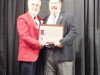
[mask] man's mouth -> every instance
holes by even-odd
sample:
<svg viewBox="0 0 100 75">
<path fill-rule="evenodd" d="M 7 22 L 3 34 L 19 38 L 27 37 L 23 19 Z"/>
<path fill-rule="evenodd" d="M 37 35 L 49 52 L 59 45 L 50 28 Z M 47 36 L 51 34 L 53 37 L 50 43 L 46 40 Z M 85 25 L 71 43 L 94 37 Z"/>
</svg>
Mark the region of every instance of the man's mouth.
<svg viewBox="0 0 100 75">
<path fill-rule="evenodd" d="M 58 9 L 51 9 L 55 11 L 56 10 Z"/>
<path fill-rule="evenodd" d="M 31 10 L 33 11 L 37 11 L 36 8 L 35 10 Z"/>
<path fill-rule="evenodd" d="M 56 10 L 57 8 L 58 7 L 53 7 L 50 9 Z"/>
</svg>

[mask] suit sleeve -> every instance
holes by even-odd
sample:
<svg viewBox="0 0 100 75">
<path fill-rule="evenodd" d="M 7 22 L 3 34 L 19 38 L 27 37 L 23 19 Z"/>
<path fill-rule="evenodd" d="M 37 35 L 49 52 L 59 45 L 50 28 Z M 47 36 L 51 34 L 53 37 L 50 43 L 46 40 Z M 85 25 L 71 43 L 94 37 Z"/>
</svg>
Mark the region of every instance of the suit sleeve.
<svg viewBox="0 0 100 75">
<path fill-rule="evenodd" d="M 39 41 L 30 36 L 28 26 L 27 28 L 27 23 L 25 19 L 23 17 L 19 17 L 17 21 L 17 27 L 18 33 L 20 37 L 21 40 L 25 42 L 24 43 L 28 46 L 32 48 L 38 49 L 39 47 Z"/>
<path fill-rule="evenodd" d="M 67 26 L 69 30 L 68 30 L 68 32 L 63 39 L 60 40 L 60 42 L 62 44 L 63 47 L 66 47 L 70 45 L 73 43 L 73 41 L 74 41 L 78 34 L 78 27 L 77 27 L 77 24 L 74 15 L 70 14 L 70 16 L 68 17 L 69 18 L 69 20 L 67 18 L 66 21 L 67 23 L 65 23 L 65 28 L 67 24 L 70 24 Z M 67 32 L 66 30 L 65 32 Z M 68 20 L 68 21 L 67 21 Z M 68 21 L 69 21 L 69 22 Z"/>
</svg>

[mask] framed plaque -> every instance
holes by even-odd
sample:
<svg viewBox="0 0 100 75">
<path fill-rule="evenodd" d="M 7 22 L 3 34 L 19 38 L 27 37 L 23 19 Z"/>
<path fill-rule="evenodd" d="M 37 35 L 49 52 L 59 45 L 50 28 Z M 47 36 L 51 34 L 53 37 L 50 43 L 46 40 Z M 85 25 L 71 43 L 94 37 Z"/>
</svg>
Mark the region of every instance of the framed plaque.
<svg viewBox="0 0 100 75">
<path fill-rule="evenodd" d="M 43 41 L 47 43 L 48 44 L 54 44 L 54 42 L 58 41 L 63 38 L 63 35 L 64 25 L 50 24 L 41 24 L 39 28 L 39 41 Z"/>
</svg>

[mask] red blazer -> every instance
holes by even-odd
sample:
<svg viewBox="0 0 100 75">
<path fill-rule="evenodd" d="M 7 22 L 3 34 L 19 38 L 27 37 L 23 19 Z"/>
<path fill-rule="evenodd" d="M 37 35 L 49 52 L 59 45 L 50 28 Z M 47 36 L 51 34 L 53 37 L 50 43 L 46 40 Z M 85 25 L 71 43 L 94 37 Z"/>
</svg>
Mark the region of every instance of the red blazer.
<svg viewBox="0 0 100 75">
<path fill-rule="evenodd" d="M 33 62 L 37 60 L 39 53 L 39 48 L 38 33 L 38 28 L 37 30 L 36 25 L 33 20 L 30 14 L 29 13 L 29 12 L 26 13 L 18 17 L 17 24 L 17 28 L 19 36 L 19 42 L 18 57 L 18 61 L 29 61 Z M 37 17 L 40 23 L 42 20 L 38 15 L 38 17 Z"/>
</svg>

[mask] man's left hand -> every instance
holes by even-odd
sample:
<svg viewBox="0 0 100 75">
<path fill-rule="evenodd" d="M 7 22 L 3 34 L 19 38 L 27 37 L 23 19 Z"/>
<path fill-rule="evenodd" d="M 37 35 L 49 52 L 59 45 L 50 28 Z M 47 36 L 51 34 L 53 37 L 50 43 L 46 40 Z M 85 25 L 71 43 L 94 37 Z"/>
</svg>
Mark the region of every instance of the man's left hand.
<svg viewBox="0 0 100 75">
<path fill-rule="evenodd" d="M 56 46 L 60 48 L 62 48 L 62 46 L 58 40 L 56 43 L 55 41 L 55 46 Z"/>
</svg>

